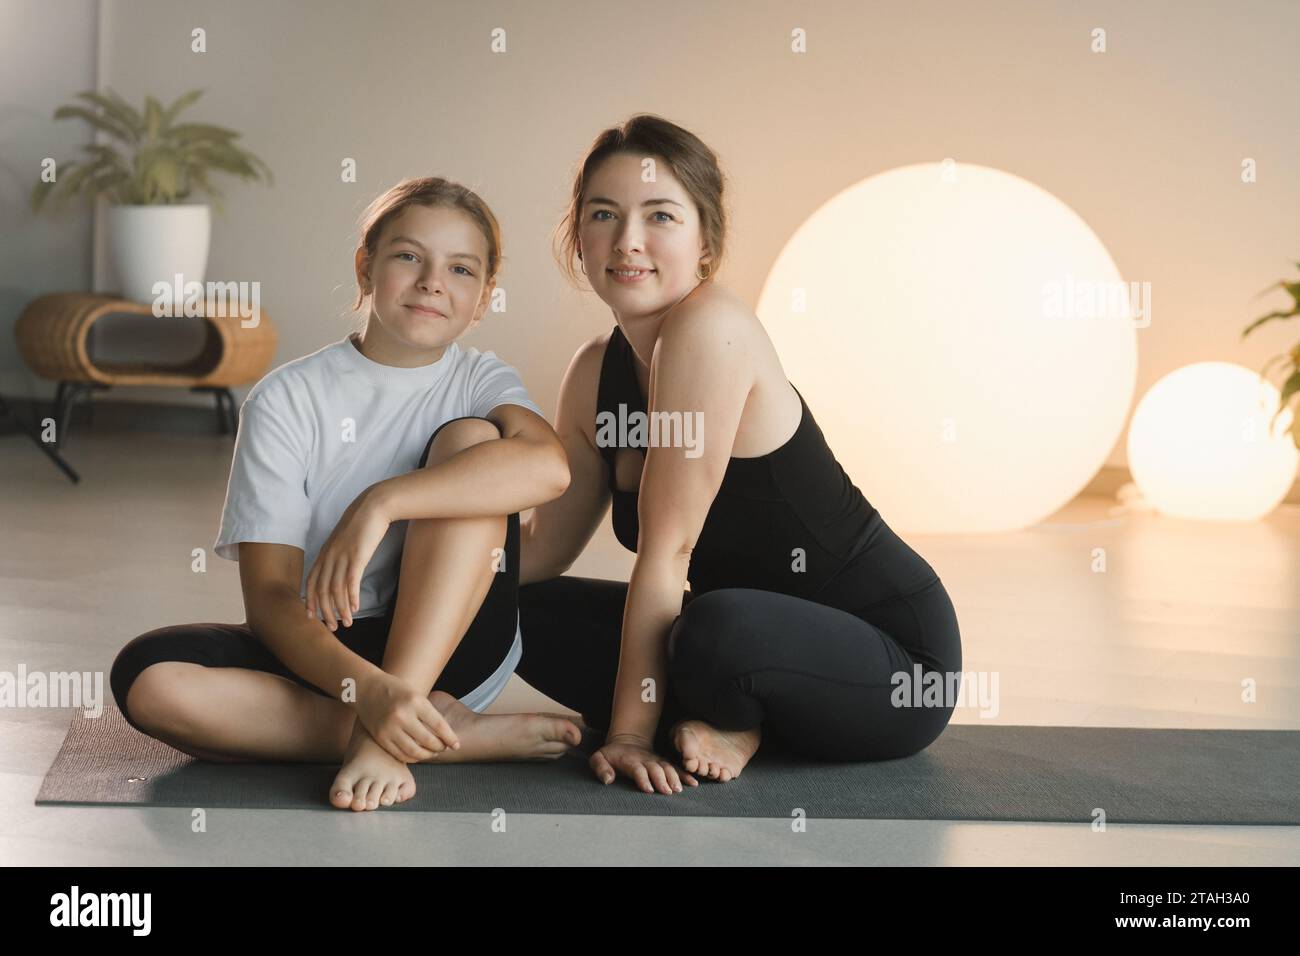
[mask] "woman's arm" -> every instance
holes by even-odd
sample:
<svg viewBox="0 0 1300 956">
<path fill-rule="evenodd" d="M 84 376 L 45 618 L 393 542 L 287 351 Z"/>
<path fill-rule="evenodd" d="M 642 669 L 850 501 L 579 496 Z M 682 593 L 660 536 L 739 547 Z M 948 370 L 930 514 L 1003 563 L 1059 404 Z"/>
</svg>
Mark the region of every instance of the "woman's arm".
<svg viewBox="0 0 1300 956">
<path fill-rule="evenodd" d="M 538 506 L 521 526 L 520 585 L 555 577 L 564 573 L 587 545 L 607 510 L 610 499 L 606 464 L 588 433 L 587 425 L 594 429 L 599 371 L 608 334 L 586 343 L 574 356 L 561 384 L 556 417 L 556 431 L 566 453 L 571 478 L 568 488 L 560 497 Z"/>
<path fill-rule="evenodd" d="M 461 451 L 434 467 L 421 468 L 375 483 L 363 493 L 379 514 L 388 521 L 446 517 L 480 517 L 512 514 L 551 500 L 562 494 L 569 484 L 569 472 L 563 445 L 545 419 L 523 406 L 503 403 L 486 415 L 501 429 L 501 439 L 481 442 Z"/>
<path fill-rule="evenodd" d="M 621 652 L 608 740 L 651 748 L 662 710 L 667 676 L 667 637 L 674 619 L 679 615 L 691 552 L 725 474 L 743 410 L 755 380 L 755 363 L 748 346 L 751 320 L 741 309 L 715 300 L 699 302 L 664 321 L 651 363 L 649 406 L 652 412 L 700 413 L 702 454 L 691 459 L 678 447 L 649 447 L 640 487 L 638 548 L 624 615 Z"/>
</svg>

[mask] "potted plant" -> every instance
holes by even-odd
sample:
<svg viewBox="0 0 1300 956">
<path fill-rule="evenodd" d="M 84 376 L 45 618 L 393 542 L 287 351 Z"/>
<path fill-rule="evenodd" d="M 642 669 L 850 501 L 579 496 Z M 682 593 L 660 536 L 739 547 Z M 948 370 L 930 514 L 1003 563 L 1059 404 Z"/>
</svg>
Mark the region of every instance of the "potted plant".
<svg viewBox="0 0 1300 956">
<path fill-rule="evenodd" d="M 51 182 L 42 177 L 31 194 L 32 211 L 39 211 L 47 200 L 60 204 L 78 196 L 86 196 L 93 202 L 102 195 L 110 202 L 106 223 L 109 256 L 126 299 L 151 302 L 155 281 L 171 283 L 179 272 L 188 281 L 204 282 L 210 234 L 210 212 L 207 204 L 187 202 L 196 189 L 211 195 L 219 210 L 221 193 L 207 181 L 211 171 L 235 174 L 242 179 L 272 181 L 271 171 L 261 160 L 234 144 L 239 134 L 221 127 L 199 123 L 175 123 L 177 115 L 201 96 L 203 90 L 191 90 L 166 107 L 149 95 L 140 111 L 109 90 L 105 94 L 89 91 L 76 94 L 90 106 L 77 103 L 61 106 L 54 112 L 54 119 L 81 118 L 123 145 L 121 153 L 114 144 L 92 143 L 83 148 L 90 156 L 54 166 Z"/>
<path fill-rule="evenodd" d="M 1300 342 L 1288 352 L 1272 357 L 1261 371 L 1261 377 L 1265 376 L 1273 364 L 1280 360 L 1289 363 L 1285 369 L 1286 377 L 1281 388 L 1279 406 L 1270 423 L 1270 428 L 1294 396 L 1300 393 Z M 1274 319 L 1286 319 L 1300 315 L 1300 282 L 1288 283 L 1283 279 L 1261 291 L 1260 296 L 1277 287 L 1285 290 L 1294 300 L 1292 308 L 1286 312 L 1275 310 L 1253 321 L 1242 333 L 1243 338 L 1262 325 Z M 1294 445 L 1300 450 L 1300 409 L 1293 416 L 1291 430 Z"/>
</svg>

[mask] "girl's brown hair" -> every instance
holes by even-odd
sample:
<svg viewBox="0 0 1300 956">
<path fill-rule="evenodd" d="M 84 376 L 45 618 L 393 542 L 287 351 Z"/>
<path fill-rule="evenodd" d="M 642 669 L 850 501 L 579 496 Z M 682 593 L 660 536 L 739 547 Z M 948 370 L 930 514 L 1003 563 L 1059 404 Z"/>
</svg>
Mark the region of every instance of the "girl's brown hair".
<svg viewBox="0 0 1300 956">
<path fill-rule="evenodd" d="M 623 153 L 656 157 L 667 165 L 695 202 L 701 221 L 701 229 L 706 249 L 710 256 L 708 276 L 715 275 L 722 261 L 725 241 L 727 217 L 723 200 L 725 178 L 714 152 L 695 135 L 663 118 L 652 114 L 637 114 L 618 127 L 608 128 L 598 135 L 589 150 L 574 181 L 570 203 L 564 219 L 557 227 L 553 243 L 555 255 L 563 271 L 575 285 L 579 284 L 579 273 L 573 264 L 577 254 L 579 223 L 587 185 L 596 168 L 610 156 Z"/>
<path fill-rule="evenodd" d="M 502 239 L 498 221 L 486 203 L 472 189 L 439 177 L 405 178 L 371 202 L 362 215 L 359 223 L 360 245 L 366 249 L 364 272 L 368 273 L 375 256 L 384 227 L 410 206 L 444 207 L 459 209 L 468 215 L 479 228 L 487 241 L 488 251 L 485 284 L 494 279 L 498 272 L 502 258 Z M 359 285 L 353 311 L 359 310 L 364 300 L 365 290 Z"/>
</svg>

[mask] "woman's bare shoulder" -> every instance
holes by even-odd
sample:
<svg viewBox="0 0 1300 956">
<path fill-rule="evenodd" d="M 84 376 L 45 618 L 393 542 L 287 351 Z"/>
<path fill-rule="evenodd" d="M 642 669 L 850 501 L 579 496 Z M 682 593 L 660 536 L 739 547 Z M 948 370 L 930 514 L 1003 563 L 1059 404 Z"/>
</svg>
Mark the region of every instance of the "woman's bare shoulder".
<svg viewBox="0 0 1300 956">
<path fill-rule="evenodd" d="M 686 334 L 702 345 L 725 340 L 734 341 L 738 335 L 752 345 L 767 340 L 766 333 L 753 310 L 738 296 L 726 287 L 711 282 L 703 284 L 688 296 L 665 322 L 660 335 L 671 331 L 679 335 Z"/>
<path fill-rule="evenodd" d="M 562 380 L 558 405 L 557 426 L 573 425 L 581 429 L 594 441 L 594 427 L 599 379 L 604 354 L 613 329 L 595 336 L 581 345 L 572 358 Z"/>
</svg>

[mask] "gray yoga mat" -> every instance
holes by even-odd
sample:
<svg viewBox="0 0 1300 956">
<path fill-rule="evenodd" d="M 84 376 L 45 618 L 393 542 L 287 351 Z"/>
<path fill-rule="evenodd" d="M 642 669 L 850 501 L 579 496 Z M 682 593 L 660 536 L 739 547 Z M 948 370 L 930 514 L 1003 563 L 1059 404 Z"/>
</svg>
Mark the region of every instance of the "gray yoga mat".
<svg viewBox="0 0 1300 956">
<path fill-rule="evenodd" d="M 726 783 L 707 781 L 674 795 L 642 794 L 623 778 L 608 786 L 598 784 L 578 751 L 548 762 L 412 766 L 418 789 L 411 801 L 372 812 L 430 811 L 548 813 L 790 818 L 799 808 L 810 818 L 921 819 L 1092 823 L 1095 808 L 1104 809 L 1106 823 L 1295 825 L 1300 823 L 1300 730 L 1199 730 L 955 724 L 922 753 L 898 760 L 851 764 L 815 762 L 760 751 L 738 780 Z M 201 762 L 133 729 L 111 703 L 97 719 L 77 714 L 37 796 L 37 805 L 94 805 L 334 810 L 326 798 L 336 767 L 316 764 L 218 764 Z"/>
</svg>

